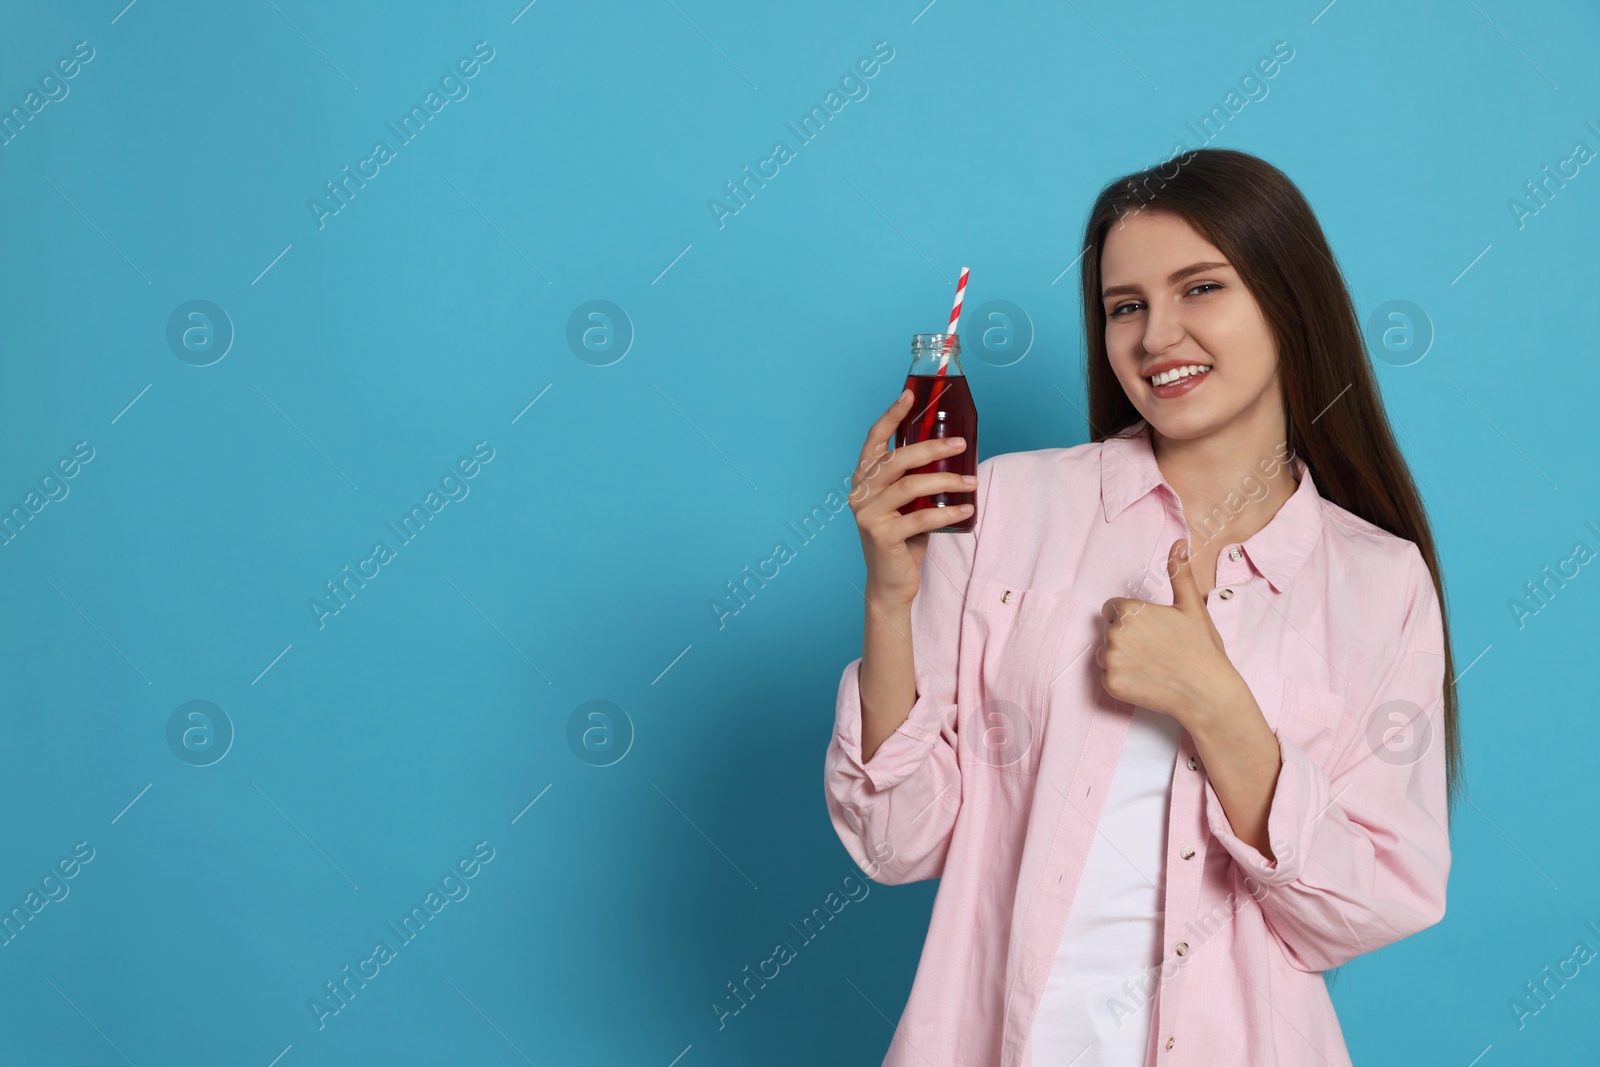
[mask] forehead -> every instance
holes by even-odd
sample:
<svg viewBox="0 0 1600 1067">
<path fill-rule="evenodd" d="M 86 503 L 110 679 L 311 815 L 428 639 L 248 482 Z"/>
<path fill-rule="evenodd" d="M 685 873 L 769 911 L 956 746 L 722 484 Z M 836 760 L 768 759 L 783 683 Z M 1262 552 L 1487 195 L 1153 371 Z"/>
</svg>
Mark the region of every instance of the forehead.
<svg viewBox="0 0 1600 1067">
<path fill-rule="evenodd" d="M 1141 282 L 1158 285 L 1175 269 L 1203 260 L 1227 261 L 1227 257 L 1181 217 L 1171 213 L 1147 209 L 1129 213 L 1120 223 L 1113 223 L 1107 233 L 1101 257 L 1102 280 L 1107 285 Z"/>
</svg>

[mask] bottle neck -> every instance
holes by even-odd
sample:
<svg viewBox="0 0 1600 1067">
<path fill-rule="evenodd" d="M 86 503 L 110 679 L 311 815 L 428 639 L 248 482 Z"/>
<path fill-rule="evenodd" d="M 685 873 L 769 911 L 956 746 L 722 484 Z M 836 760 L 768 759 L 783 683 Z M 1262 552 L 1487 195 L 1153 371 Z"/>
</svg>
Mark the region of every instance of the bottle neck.
<svg viewBox="0 0 1600 1067">
<path fill-rule="evenodd" d="M 958 334 L 918 334 L 914 335 L 912 346 L 912 364 L 908 373 L 913 376 L 942 374 L 946 376 L 963 376 L 959 358 L 960 343 Z"/>
</svg>

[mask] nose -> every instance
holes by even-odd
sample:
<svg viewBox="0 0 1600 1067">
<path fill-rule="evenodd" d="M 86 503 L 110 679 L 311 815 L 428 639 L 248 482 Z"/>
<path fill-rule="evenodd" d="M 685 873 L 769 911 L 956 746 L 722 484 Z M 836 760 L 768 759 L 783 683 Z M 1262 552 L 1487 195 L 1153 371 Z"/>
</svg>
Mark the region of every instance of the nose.
<svg viewBox="0 0 1600 1067">
<path fill-rule="evenodd" d="M 1147 352 L 1157 355 L 1171 348 L 1183 339 L 1185 334 L 1176 305 L 1165 305 L 1165 301 L 1153 300 L 1146 310 L 1143 343 Z"/>
</svg>

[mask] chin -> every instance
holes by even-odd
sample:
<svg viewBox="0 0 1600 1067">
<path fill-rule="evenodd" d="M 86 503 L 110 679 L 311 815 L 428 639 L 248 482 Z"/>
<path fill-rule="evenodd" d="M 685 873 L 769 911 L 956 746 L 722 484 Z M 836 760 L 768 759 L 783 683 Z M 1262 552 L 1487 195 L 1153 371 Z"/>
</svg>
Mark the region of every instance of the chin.
<svg viewBox="0 0 1600 1067">
<path fill-rule="evenodd" d="M 1204 437 L 1225 425 L 1229 421 L 1213 412 L 1196 407 L 1189 410 L 1174 410 L 1175 405 L 1155 401 L 1140 408 L 1144 420 L 1161 436 L 1171 440 L 1191 440 Z"/>
</svg>

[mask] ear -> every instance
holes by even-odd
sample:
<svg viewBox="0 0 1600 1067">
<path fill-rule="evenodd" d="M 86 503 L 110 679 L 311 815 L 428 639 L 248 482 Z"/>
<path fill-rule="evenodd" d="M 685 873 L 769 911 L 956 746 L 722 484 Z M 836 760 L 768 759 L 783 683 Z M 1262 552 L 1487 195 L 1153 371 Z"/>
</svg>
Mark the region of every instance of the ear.
<svg viewBox="0 0 1600 1067">
<path fill-rule="evenodd" d="M 1193 577 L 1187 539 L 1178 538 L 1169 549 L 1168 572 L 1170 576 L 1174 607 L 1186 612 L 1205 612 L 1205 601 Z"/>
</svg>

